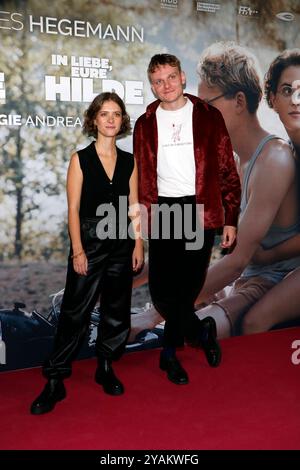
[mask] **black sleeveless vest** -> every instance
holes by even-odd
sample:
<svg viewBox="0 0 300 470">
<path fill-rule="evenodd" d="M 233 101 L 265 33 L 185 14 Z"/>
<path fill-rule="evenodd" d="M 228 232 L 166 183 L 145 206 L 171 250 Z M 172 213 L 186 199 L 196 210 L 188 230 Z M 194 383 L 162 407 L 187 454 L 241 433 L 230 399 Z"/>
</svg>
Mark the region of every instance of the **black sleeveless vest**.
<svg viewBox="0 0 300 470">
<path fill-rule="evenodd" d="M 127 205 L 128 207 L 129 182 L 134 166 L 134 160 L 132 154 L 117 148 L 117 157 L 116 164 L 113 176 L 110 181 L 97 154 L 95 146 L 95 140 L 90 145 L 83 149 L 78 151 L 80 166 L 83 173 L 83 180 L 80 204 L 80 218 L 87 217 L 96 217 L 96 212 L 99 205 L 104 204 L 112 204 L 118 211 L 119 196 L 127 196 Z"/>
</svg>

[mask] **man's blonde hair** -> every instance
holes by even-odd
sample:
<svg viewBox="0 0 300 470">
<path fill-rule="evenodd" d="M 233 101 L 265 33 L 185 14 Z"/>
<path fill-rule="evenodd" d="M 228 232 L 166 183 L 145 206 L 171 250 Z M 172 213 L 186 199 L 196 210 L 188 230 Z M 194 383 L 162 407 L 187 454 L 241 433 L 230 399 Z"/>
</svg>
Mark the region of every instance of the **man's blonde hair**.
<svg viewBox="0 0 300 470">
<path fill-rule="evenodd" d="M 244 93 L 246 98 L 248 111 L 252 114 L 256 112 L 262 97 L 261 74 L 257 59 L 250 51 L 232 42 L 219 42 L 213 44 L 204 50 L 201 56 L 197 67 L 197 71 L 201 79 L 205 81 L 208 86 L 218 86 L 227 98 L 233 98 L 239 90 Z"/>
</svg>

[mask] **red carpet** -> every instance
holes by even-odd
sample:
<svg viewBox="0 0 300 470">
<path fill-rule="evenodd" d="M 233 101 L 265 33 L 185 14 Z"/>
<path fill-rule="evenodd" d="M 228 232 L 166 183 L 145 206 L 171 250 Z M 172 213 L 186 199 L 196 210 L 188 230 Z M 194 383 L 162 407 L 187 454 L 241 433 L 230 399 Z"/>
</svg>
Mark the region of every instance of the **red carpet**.
<svg viewBox="0 0 300 470">
<path fill-rule="evenodd" d="M 177 386 L 169 382 L 158 366 L 159 350 L 154 350 L 127 354 L 115 367 L 126 388 L 126 393 L 120 397 L 112 397 L 104 394 L 102 390 L 93 380 L 96 360 L 76 361 L 73 376 L 66 381 L 68 398 L 57 405 L 54 411 L 42 416 L 30 416 L 29 411 L 30 403 L 41 390 L 44 383 L 40 369 L 34 369 L 0 374 L 0 385 L 1 449 L 149 449 L 300 449 L 300 365 L 292 365 L 291 358 L 293 341 L 300 338 L 300 328 L 244 337 L 231 338 L 223 341 L 223 362 L 219 368 L 213 369 L 207 365 L 202 351 L 186 348 L 178 353 L 190 377 L 190 385 Z"/>
</svg>

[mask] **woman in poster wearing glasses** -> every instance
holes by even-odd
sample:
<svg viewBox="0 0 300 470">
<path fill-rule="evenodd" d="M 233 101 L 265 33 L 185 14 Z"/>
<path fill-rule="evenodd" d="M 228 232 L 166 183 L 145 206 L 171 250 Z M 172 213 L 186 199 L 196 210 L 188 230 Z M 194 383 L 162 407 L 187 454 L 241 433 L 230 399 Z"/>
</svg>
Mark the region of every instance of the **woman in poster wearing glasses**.
<svg viewBox="0 0 300 470">
<path fill-rule="evenodd" d="M 275 58 L 271 64 L 265 78 L 265 96 L 269 105 L 278 115 L 285 128 L 290 139 L 290 143 L 293 149 L 296 163 L 297 186 L 298 220 L 300 220 L 300 48 L 285 51 Z M 300 281 L 300 268 L 297 268 L 287 276 L 261 299 L 258 303 L 253 306 L 251 314 L 263 316 L 266 327 L 270 328 L 275 324 L 282 324 L 286 326 L 300 321 L 300 293 L 299 289 Z M 300 255 L 300 233 L 269 250 L 259 248 L 254 257 L 255 263 L 270 264 L 288 259 Z"/>
</svg>

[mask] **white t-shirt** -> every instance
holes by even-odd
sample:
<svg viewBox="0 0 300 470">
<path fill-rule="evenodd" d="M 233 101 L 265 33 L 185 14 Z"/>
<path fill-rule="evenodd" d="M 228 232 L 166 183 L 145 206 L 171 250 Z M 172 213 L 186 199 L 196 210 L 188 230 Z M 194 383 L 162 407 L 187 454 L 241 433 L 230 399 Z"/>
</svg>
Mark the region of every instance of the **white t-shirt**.
<svg viewBox="0 0 300 470">
<path fill-rule="evenodd" d="M 159 106 L 157 109 L 156 114 L 158 129 L 158 154 L 157 159 L 158 191 L 158 196 L 173 197 L 180 197 L 195 194 L 195 166 L 192 123 L 193 104 L 188 98 L 186 104 L 181 108 L 175 111 L 165 110 Z"/>
</svg>

